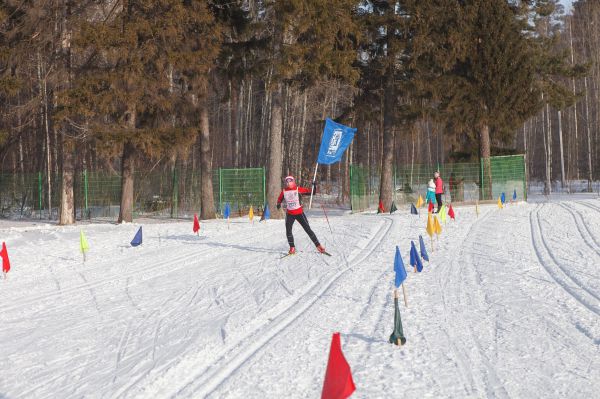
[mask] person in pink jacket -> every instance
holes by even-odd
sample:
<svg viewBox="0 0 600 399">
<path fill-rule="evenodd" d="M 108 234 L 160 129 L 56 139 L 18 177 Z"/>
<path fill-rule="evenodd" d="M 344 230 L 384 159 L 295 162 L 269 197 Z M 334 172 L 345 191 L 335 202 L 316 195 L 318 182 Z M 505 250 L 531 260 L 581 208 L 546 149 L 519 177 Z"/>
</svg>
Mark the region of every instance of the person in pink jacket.
<svg viewBox="0 0 600 399">
<path fill-rule="evenodd" d="M 439 170 L 434 173 L 435 193 L 436 201 L 438 206 L 434 213 L 438 213 L 442 205 L 442 195 L 444 192 L 443 180 L 440 176 Z"/>
</svg>

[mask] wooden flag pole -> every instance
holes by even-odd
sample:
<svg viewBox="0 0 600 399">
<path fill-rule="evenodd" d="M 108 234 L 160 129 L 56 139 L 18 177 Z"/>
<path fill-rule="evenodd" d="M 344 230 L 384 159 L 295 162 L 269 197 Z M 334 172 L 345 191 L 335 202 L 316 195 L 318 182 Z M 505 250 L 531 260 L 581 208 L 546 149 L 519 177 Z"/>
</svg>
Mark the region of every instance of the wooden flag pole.
<svg viewBox="0 0 600 399">
<path fill-rule="evenodd" d="M 311 209 L 314 190 L 314 184 L 312 184 L 311 187 L 311 194 L 309 202 L 309 209 Z M 312 183 L 315 183 L 318 166 L 319 165 L 317 161 L 315 168 L 315 171 L 313 177 Z"/>
<path fill-rule="evenodd" d="M 407 300 L 405 288 L 403 283 L 400 285 L 402 286 L 404 301 L 406 307 L 408 307 L 407 302 Z"/>
</svg>

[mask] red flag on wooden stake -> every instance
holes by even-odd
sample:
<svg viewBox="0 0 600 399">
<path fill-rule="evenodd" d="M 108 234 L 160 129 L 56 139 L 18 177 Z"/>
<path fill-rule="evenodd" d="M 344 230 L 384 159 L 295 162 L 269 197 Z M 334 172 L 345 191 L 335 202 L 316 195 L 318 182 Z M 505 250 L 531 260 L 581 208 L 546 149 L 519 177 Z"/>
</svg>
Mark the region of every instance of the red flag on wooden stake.
<svg viewBox="0 0 600 399">
<path fill-rule="evenodd" d="M 193 232 L 197 234 L 199 233 L 200 228 L 200 224 L 198 219 L 197 214 L 194 214 L 193 228 Z"/>
<path fill-rule="evenodd" d="M 450 204 L 448 212 L 448 216 L 454 220 L 455 220 L 455 214 L 453 210 L 452 205 Z"/>
<path fill-rule="evenodd" d="M 380 199 L 377 213 L 384 213 L 385 211 L 383 204 L 383 203 Z"/>
<path fill-rule="evenodd" d="M 0 256 L 2 259 L 2 270 L 4 273 L 8 273 L 10 269 L 10 263 L 7 250 L 5 243 L 4 241 L 2 245 L 2 249 L 0 252 Z"/>
<path fill-rule="evenodd" d="M 331 345 L 328 363 L 322 392 L 321 399 L 344 399 L 350 396 L 355 390 L 355 386 L 352 377 L 350 367 L 343 354 L 341 348 L 340 333 L 334 333 L 332 337 Z"/>
</svg>

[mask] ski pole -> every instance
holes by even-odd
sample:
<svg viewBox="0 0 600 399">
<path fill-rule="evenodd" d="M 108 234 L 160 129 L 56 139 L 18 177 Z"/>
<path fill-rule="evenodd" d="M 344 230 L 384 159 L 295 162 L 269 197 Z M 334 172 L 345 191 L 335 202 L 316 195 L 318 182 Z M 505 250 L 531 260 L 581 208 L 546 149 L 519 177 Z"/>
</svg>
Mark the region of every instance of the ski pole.
<svg viewBox="0 0 600 399">
<path fill-rule="evenodd" d="M 327 222 L 331 233 L 333 237 L 333 233 L 328 219 L 327 215 L 325 211 L 325 209 L 322 203 L 321 202 L 321 206 L 325 216 Z"/>
</svg>

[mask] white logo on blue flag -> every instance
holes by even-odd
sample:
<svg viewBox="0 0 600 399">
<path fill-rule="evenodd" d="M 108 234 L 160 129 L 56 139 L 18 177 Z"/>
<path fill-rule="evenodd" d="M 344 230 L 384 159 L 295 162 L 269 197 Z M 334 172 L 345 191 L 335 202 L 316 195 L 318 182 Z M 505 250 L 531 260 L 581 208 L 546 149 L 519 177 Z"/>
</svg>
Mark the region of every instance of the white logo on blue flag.
<svg viewBox="0 0 600 399">
<path fill-rule="evenodd" d="M 342 130 L 340 129 L 335 129 L 329 143 L 329 147 L 327 153 L 328 156 L 335 156 L 336 153 L 340 145 L 342 136 Z"/>
</svg>

